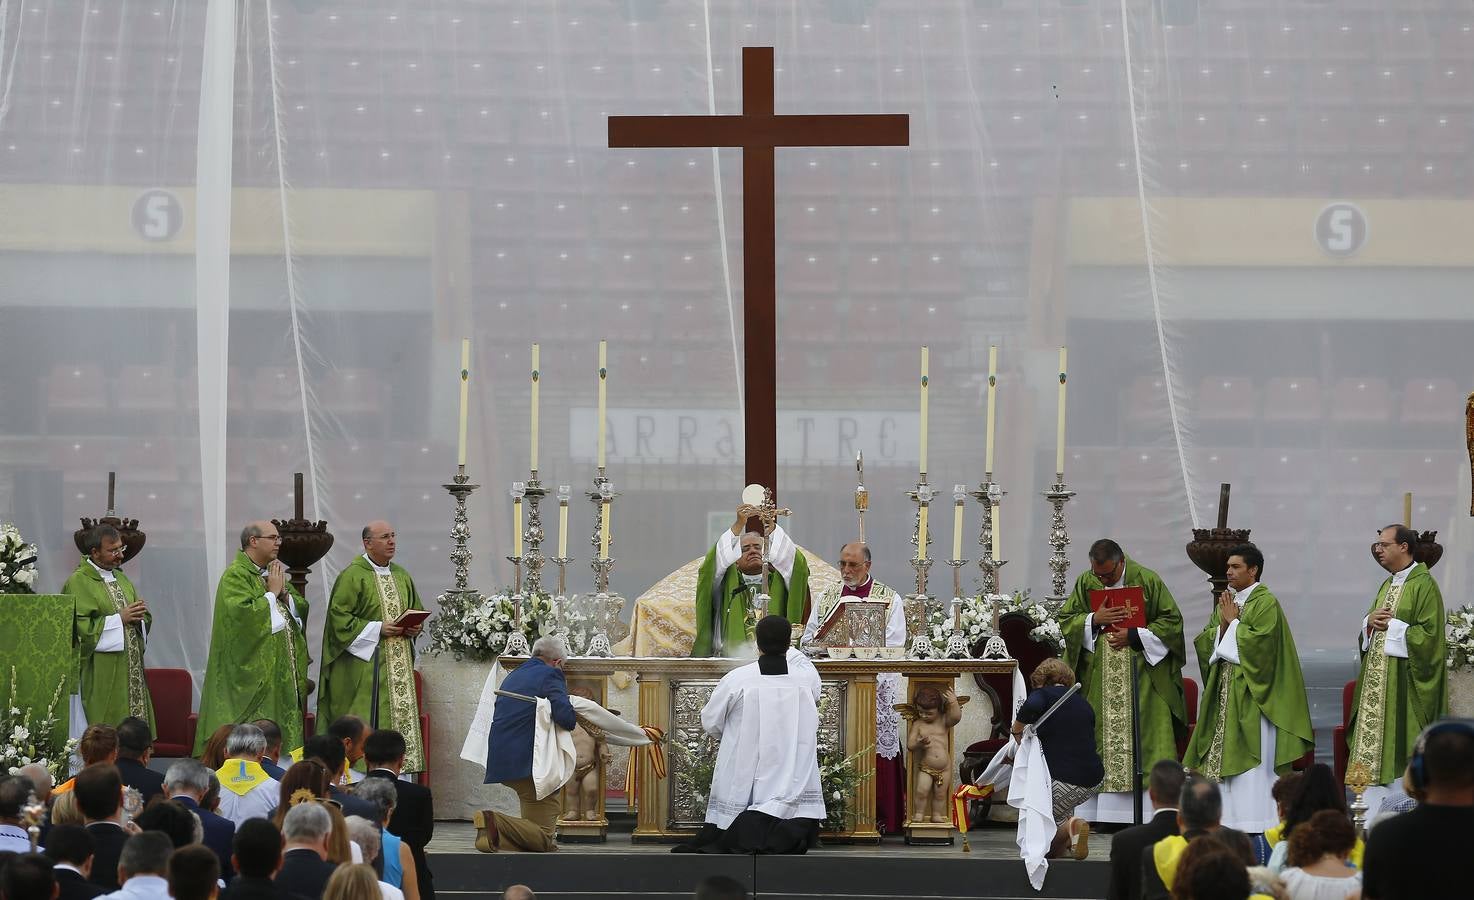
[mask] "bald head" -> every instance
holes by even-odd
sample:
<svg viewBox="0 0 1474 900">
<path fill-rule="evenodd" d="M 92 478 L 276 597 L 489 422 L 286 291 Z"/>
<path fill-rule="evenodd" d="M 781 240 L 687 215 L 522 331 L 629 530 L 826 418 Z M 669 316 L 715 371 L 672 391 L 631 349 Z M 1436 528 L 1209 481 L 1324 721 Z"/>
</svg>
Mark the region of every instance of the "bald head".
<svg viewBox="0 0 1474 900">
<path fill-rule="evenodd" d="M 20 768 L 16 774 L 29 780 L 34 787 L 38 800 L 44 803 L 48 801 L 54 787 L 54 779 L 44 765 L 33 763 Z"/>
<path fill-rule="evenodd" d="M 536 900 L 536 894 L 528 886 L 521 884 L 515 884 L 510 886 L 504 891 L 503 900 Z"/>
<path fill-rule="evenodd" d="M 270 521 L 260 520 L 249 523 L 241 530 L 241 550 L 256 564 L 263 567 L 276 559 L 280 546 L 280 539 L 277 527 Z"/>
<path fill-rule="evenodd" d="M 394 557 L 396 550 L 396 535 L 390 523 L 384 520 L 376 520 L 365 525 L 362 532 L 362 537 L 365 553 L 376 565 L 387 566 Z"/>
</svg>

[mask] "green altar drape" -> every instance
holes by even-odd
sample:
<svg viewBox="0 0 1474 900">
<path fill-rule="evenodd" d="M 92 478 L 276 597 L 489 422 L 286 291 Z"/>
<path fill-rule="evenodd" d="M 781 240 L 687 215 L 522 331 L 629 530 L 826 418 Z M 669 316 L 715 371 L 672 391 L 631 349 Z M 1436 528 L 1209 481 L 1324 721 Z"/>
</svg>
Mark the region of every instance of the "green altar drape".
<svg viewBox="0 0 1474 900">
<path fill-rule="evenodd" d="M 0 677 L 0 688 L 8 697 L 11 686 L 11 668 L 15 673 L 15 706 L 21 709 L 33 708 L 36 718 L 42 717 L 56 695 L 58 685 L 65 682 L 56 708 L 57 724 L 53 733 L 65 740 L 69 726 L 69 707 L 67 696 L 77 689 L 77 660 L 73 645 L 75 600 L 69 595 L 2 595 L 0 599 L 0 660 L 4 661 Z"/>
</svg>

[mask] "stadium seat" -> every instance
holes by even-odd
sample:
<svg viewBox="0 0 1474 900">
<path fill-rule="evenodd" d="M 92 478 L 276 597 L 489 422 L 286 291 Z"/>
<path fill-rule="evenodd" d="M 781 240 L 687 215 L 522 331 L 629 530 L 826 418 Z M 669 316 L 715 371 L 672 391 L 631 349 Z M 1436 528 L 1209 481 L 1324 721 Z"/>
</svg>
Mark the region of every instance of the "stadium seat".
<svg viewBox="0 0 1474 900">
<path fill-rule="evenodd" d="M 1333 763 L 1337 784 L 1344 783 L 1349 757 L 1349 730 L 1357 681 L 1353 680 L 1345 683 L 1342 694 L 1343 716 L 1341 723 L 1333 728 Z"/>
</svg>

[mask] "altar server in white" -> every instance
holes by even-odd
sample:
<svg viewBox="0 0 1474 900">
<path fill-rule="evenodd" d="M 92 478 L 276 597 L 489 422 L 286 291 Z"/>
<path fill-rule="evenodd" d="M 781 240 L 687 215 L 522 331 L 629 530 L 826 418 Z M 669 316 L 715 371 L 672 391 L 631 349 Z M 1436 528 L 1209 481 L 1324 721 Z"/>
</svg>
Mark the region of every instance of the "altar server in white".
<svg viewBox="0 0 1474 900">
<path fill-rule="evenodd" d="M 816 843 L 819 826 L 826 816 L 817 761 L 818 713 L 821 685 L 817 670 L 804 654 L 790 648 L 791 626 L 782 616 L 768 616 L 759 621 L 754 632 L 760 658 L 723 676 L 701 713 L 703 729 L 720 742 L 703 831 L 691 843 L 678 849 L 699 852 L 801 853 Z"/>
</svg>

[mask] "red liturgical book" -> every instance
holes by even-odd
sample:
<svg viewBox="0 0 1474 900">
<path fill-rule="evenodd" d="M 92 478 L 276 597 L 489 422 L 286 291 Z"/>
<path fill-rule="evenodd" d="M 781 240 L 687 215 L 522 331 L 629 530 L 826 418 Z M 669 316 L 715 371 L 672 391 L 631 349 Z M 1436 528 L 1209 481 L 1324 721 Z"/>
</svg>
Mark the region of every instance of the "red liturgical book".
<svg viewBox="0 0 1474 900">
<path fill-rule="evenodd" d="M 430 611 L 421 610 L 408 610 L 395 620 L 392 624 L 398 627 L 405 628 L 412 628 L 423 624 L 431 615 Z"/>
<path fill-rule="evenodd" d="M 1116 624 L 1126 628 L 1146 628 L 1144 591 L 1140 586 L 1134 587 L 1094 590 L 1089 593 L 1089 600 L 1092 612 L 1097 612 L 1104 607 L 1126 607 L 1128 613 L 1127 618 Z"/>
</svg>

